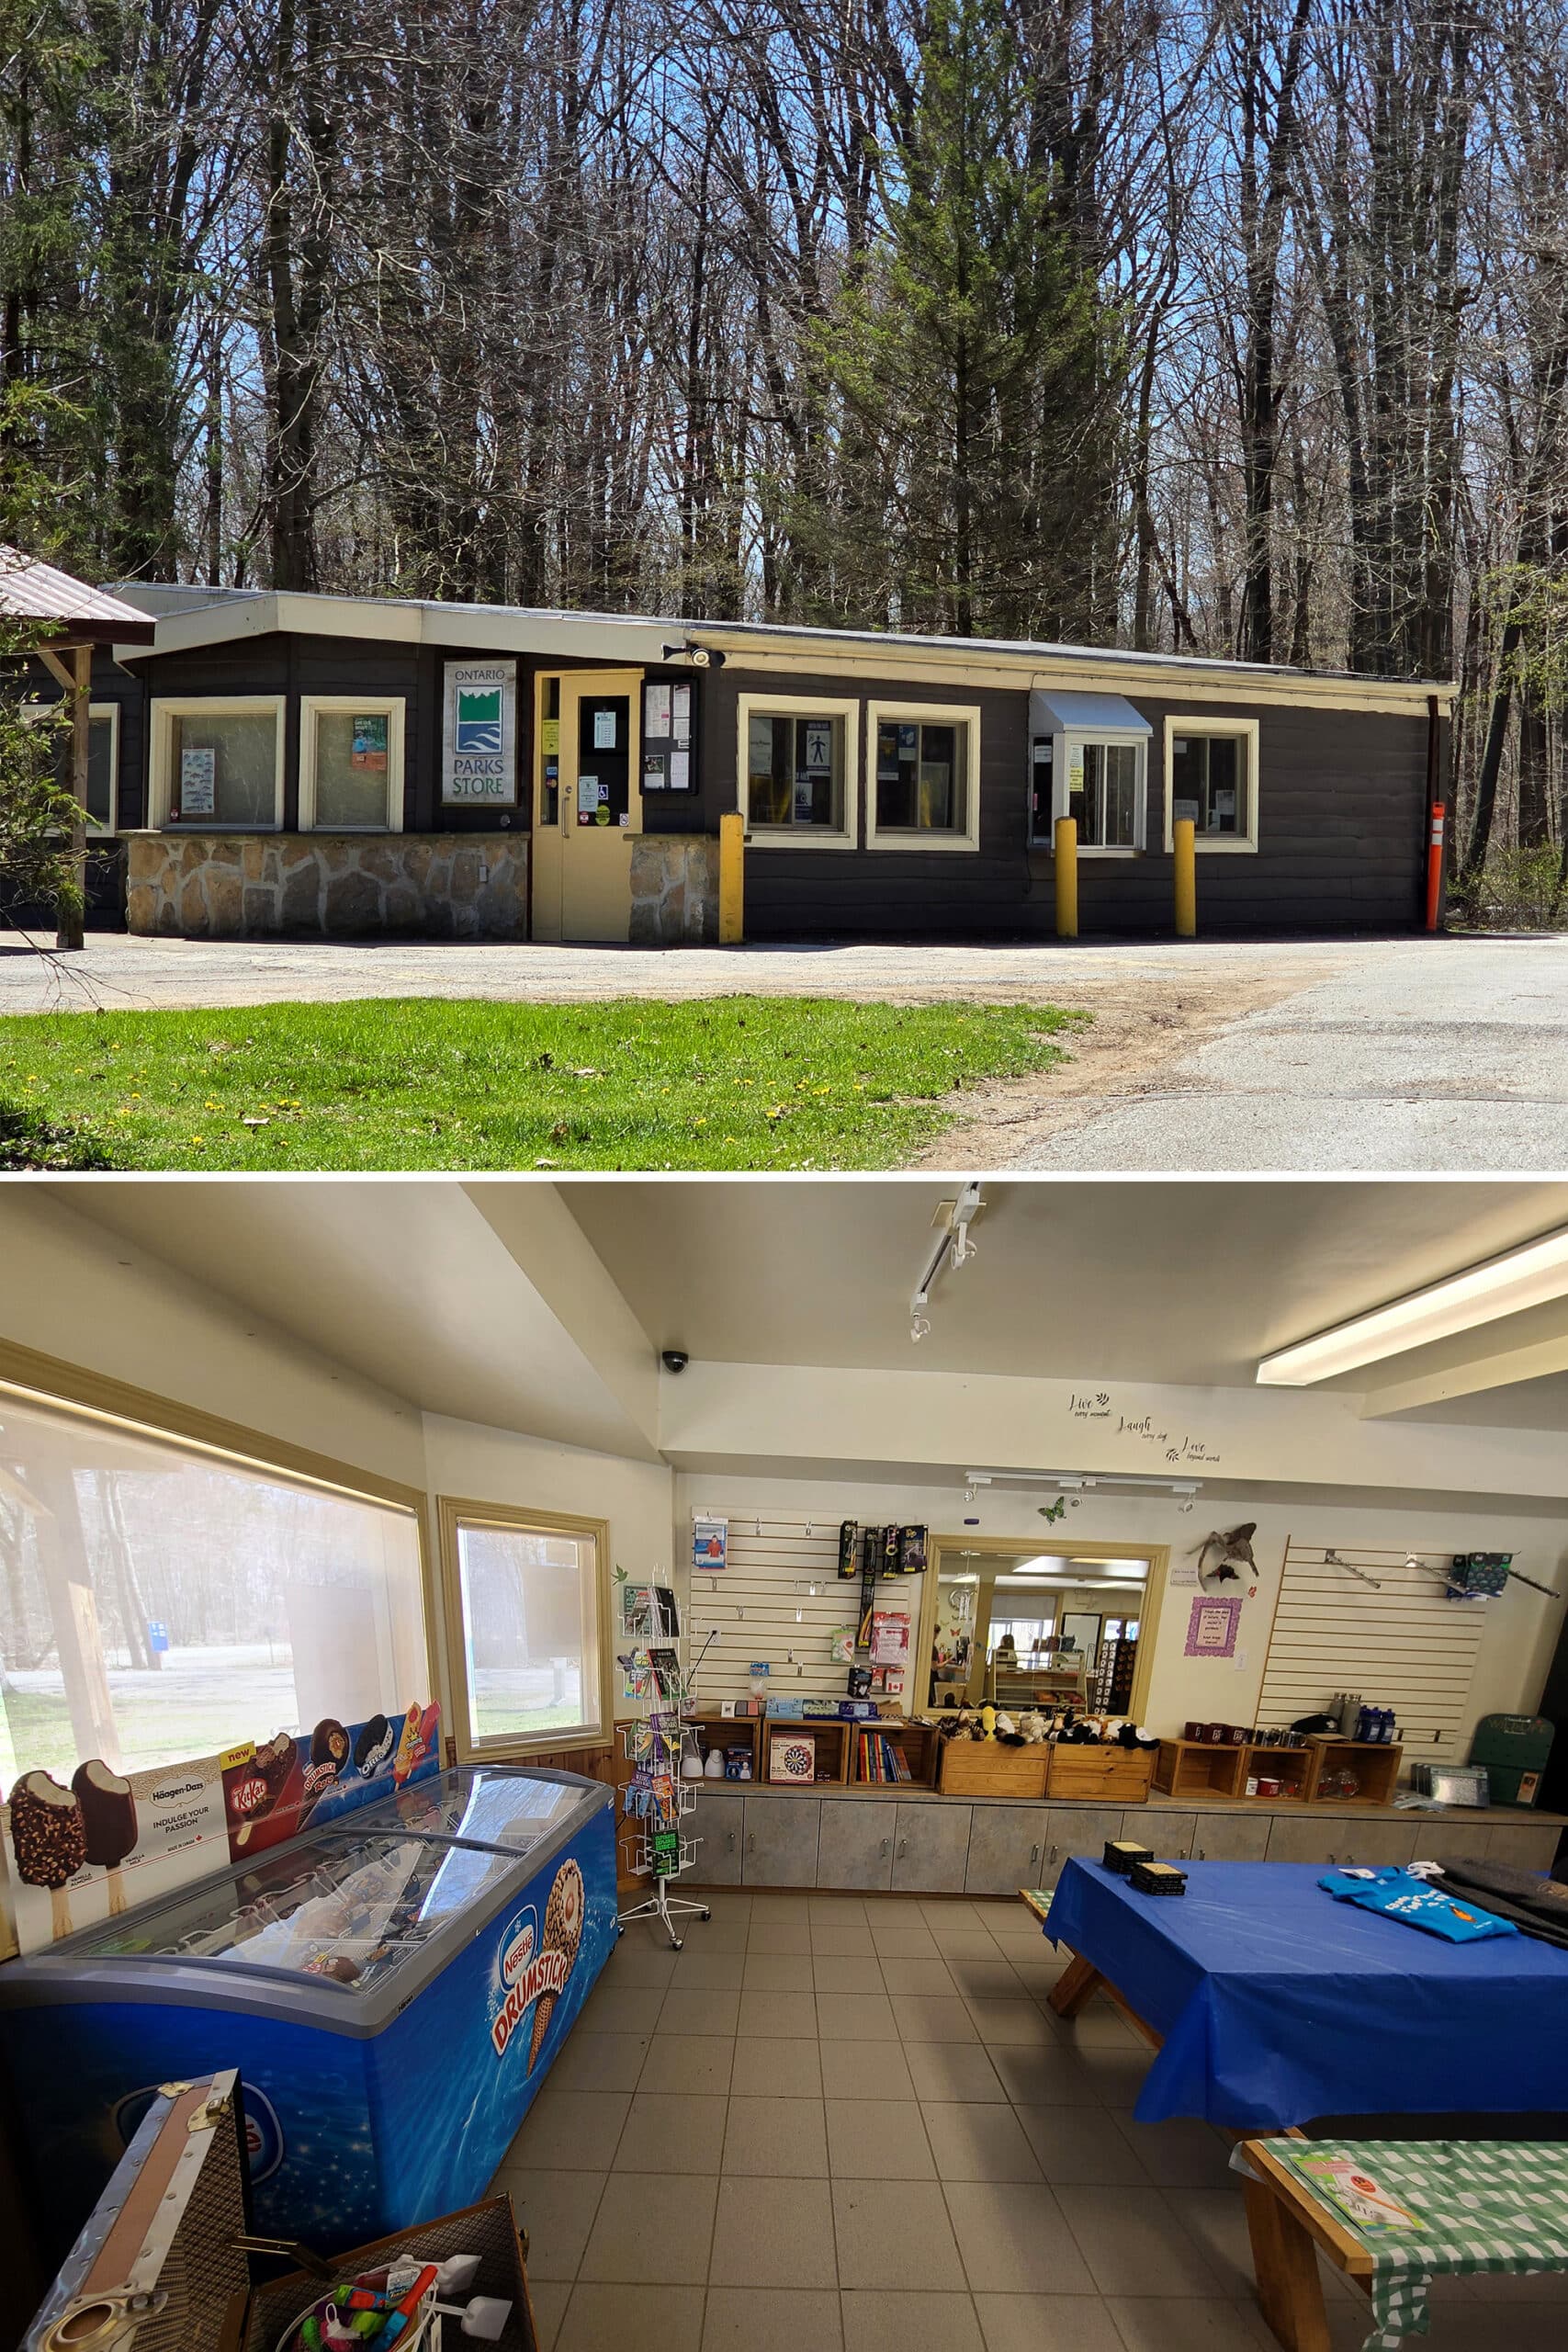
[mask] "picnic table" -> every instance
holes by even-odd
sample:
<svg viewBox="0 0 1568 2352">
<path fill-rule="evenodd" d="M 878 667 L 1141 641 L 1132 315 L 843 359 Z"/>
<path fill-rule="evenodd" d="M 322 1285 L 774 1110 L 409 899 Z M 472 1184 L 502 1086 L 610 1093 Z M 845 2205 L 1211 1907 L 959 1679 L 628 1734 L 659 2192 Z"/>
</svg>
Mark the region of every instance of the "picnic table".
<svg viewBox="0 0 1568 2352">
<path fill-rule="evenodd" d="M 1329 2352 L 1330 2341 L 1316 2250 L 1367 2290 L 1374 2322 L 1361 2352 L 1397 2352 L 1404 2335 L 1426 2333 L 1427 2291 L 1433 2277 L 1568 2269 L 1568 2146 L 1524 2143 L 1312 2140 L 1292 2136 L 1243 2142 L 1231 2159 L 1242 2175 L 1259 2302 L 1264 2318 L 1287 2352 Z M 1379 2208 L 1404 2208 L 1404 2220 Z"/>
</svg>

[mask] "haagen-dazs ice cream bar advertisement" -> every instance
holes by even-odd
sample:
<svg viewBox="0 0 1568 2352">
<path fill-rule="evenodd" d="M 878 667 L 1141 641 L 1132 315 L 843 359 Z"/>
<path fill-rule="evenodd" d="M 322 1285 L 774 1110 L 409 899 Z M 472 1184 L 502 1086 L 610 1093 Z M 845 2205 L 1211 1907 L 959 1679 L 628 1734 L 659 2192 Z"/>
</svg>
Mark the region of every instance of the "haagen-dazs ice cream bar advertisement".
<svg viewBox="0 0 1568 2352">
<path fill-rule="evenodd" d="M 39 1768 L 18 1775 L 0 1813 L 0 1856 L 4 1857 L 6 1903 L 17 1947 L 29 1951 L 198 1878 L 228 1859 L 243 1859 L 439 1769 L 439 1711 L 415 1702 L 400 1713 L 351 1724 L 326 1717 L 308 1734 L 281 1733 L 216 1756 L 124 1775 L 101 1758 L 84 1759 L 71 1775 Z"/>
</svg>

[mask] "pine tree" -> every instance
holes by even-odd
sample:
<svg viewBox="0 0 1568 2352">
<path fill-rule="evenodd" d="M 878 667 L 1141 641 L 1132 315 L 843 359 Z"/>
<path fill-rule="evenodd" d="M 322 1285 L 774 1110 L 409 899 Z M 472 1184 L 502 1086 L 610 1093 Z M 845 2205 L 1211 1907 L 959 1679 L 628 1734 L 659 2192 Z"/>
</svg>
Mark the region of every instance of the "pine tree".
<svg viewBox="0 0 1568 2352">
<path fill-rule="evenodd" d="M 1117 325 L 1075 249 L 1049 169 L 1031 159 L 1027 136 L 1031 93 L 1003 0 L 937 0 L 921 52 L 920 94 L 905 142 L 882 155 L 886 233 L 844 283 L 813 340 L 812 355 L 829 390 L 835 419 L 833 461 L 795 531 L 814 560 L 815 605 L 876 624 L 995 637 L 1082 633 L 1104 623 L 1110 572 L 1109 533 L 1122 362 Z"/>
</svg>

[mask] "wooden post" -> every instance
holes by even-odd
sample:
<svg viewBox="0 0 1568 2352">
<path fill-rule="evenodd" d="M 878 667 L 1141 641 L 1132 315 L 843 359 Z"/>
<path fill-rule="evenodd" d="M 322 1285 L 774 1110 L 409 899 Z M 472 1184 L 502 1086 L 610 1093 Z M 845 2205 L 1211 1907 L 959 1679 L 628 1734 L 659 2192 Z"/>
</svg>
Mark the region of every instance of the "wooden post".
<svg viewBox="0 0 1568 2352">
<path fill-rule="evenodd" d="M 1075 938 L 1078 935 L 1077 878 L 1077 831 L 1076 819 L 1057 818 L 1054 830 L 1055 908 L 1055 930 L 1057 937 Z"/>
<path fill-rule="evenodd" d="M 1195 823 L 1191 819 L 1176 820 L 1173 825 L 1175 927 L 1178 937 L 1193 938 L 1197 933 Z"/>
<path fill-rule="evenodd" d="M 743 938 L 744 820 L 737 810 L 722 814 L 719 820 L 719 944 L 739 944 Z"/>
<path fill-rule="evenodd" d="M 82 910 L 61 910 L 56 944 L 58 952 L 74 952 L 83 949 L 85 887 L 92 648 L 85 646 L 39 649 L 39 658 L 61 684 L 71 724 L 70 786 L 76 805 L 71 830 L 71 865 L 83 903 Z"/>
</svg>

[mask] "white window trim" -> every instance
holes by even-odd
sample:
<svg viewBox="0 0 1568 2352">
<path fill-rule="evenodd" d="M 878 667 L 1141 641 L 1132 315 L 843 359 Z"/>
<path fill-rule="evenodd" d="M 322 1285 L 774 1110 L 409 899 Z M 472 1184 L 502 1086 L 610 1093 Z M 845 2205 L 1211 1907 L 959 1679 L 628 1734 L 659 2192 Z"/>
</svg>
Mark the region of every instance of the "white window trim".
<svg viewBox="0 0 1568 2352">
<path fill-rule="evenodd" d="M 874 701 L 866 704 L 865 809 L 867 848 L 943 854 L 970 854 L 978 849 L 980 797 L 980 711 L 978 707 Z M 964 797 L 966 822 L 963 831 L 938 832 L 908 828 L 879 828 L 876 814 L 877 786 L 875 747 L 878 726 L 884 721 L 965 725 L 967 731 L 967 771 Z"/>
<path fill-rule="evenodd" d="M 1132 860 L 1145 854 L 1146 843 L 1148 734 L 1127 729 L 1108 728 L 1065 731 L 1054 738 L 1053 820 L 1068 816 L 1068 783 L 1074 748 L 1080 753 L 1086 742 L 1132 746 L 1139 756 L 1134 816 L 1134 837 L 1132 845 L 1077 844 L 1077 857 L 1113 860 Z"/>
<path fill-rule="evenodd" d="M 300 831 L 322 831 L 335 834 L 396 834 L 403 831 L 406 700 L 404 696 L 302 695 L 299 699 L 299 823 Z M 317 715 L 322 714 L 384 715 L 388 718 L 387 815 L 383 823 L 356 826 L 319 822 L 316 810 L 317 783 Z"/>
<path fill-rule="evenodd" d="M 118 784 L 121 710 L 118 702 L 89 703 L 89 723 L 107 719 L 110 729 L 109 777 L 110 781 L 109 817 L 107 825 L 96 824 L 89 816 L 87 827 L 87 845 L 115 838 L 118 831 Z M 25 724 L 39 725 L 59 708 L 59 702 L 32 702 L 22 705 L 20 715 Z M 55 837 L 59 829 L 48 828 L 50 837 Z"/>
<path fill-rule="evenodd" d="M 1168 854 L 1173 853 L 1173 742 L 1178 733 L 1231 737 L 1245 741 L 1247 747 L 1247 831 L 1228 838 L 1196 832 L 1195 846 L 1198 854 L 1255 854 L 1258 847 L 1259 753 L 1260 721 L 1213 714 L 1167 714 L 1164 722 L 1164 847 Z"/>
<path fill-rule="evenodd" d="M 745 825 L 747 845 L 756 848 L 838 851 L 858 848 L 860 704 L 858 700 L 742 693 L 737 698 L 737 803 Z M 830 831 L 807 826 L 752 826 L 749 803 L 749 726 L 752 717 L 837 717 L 842 723 L 844 768 L 843 784 L 844 828 Z"/>
<path fill-rule="evenodd" d="M 282 830 L 286 741 L 287 695 L 279 695 L 246 696 L 207 696 L 152 699 L 149 831 L 171 831 L 178 835 L 276 832 Z M 270 824 L 237 825 L 219 820 L 171 822 L 173 724 L 177 718 L 270 713 L 275 718 L 276 752 L 274 812 Z"/>
</svg>

